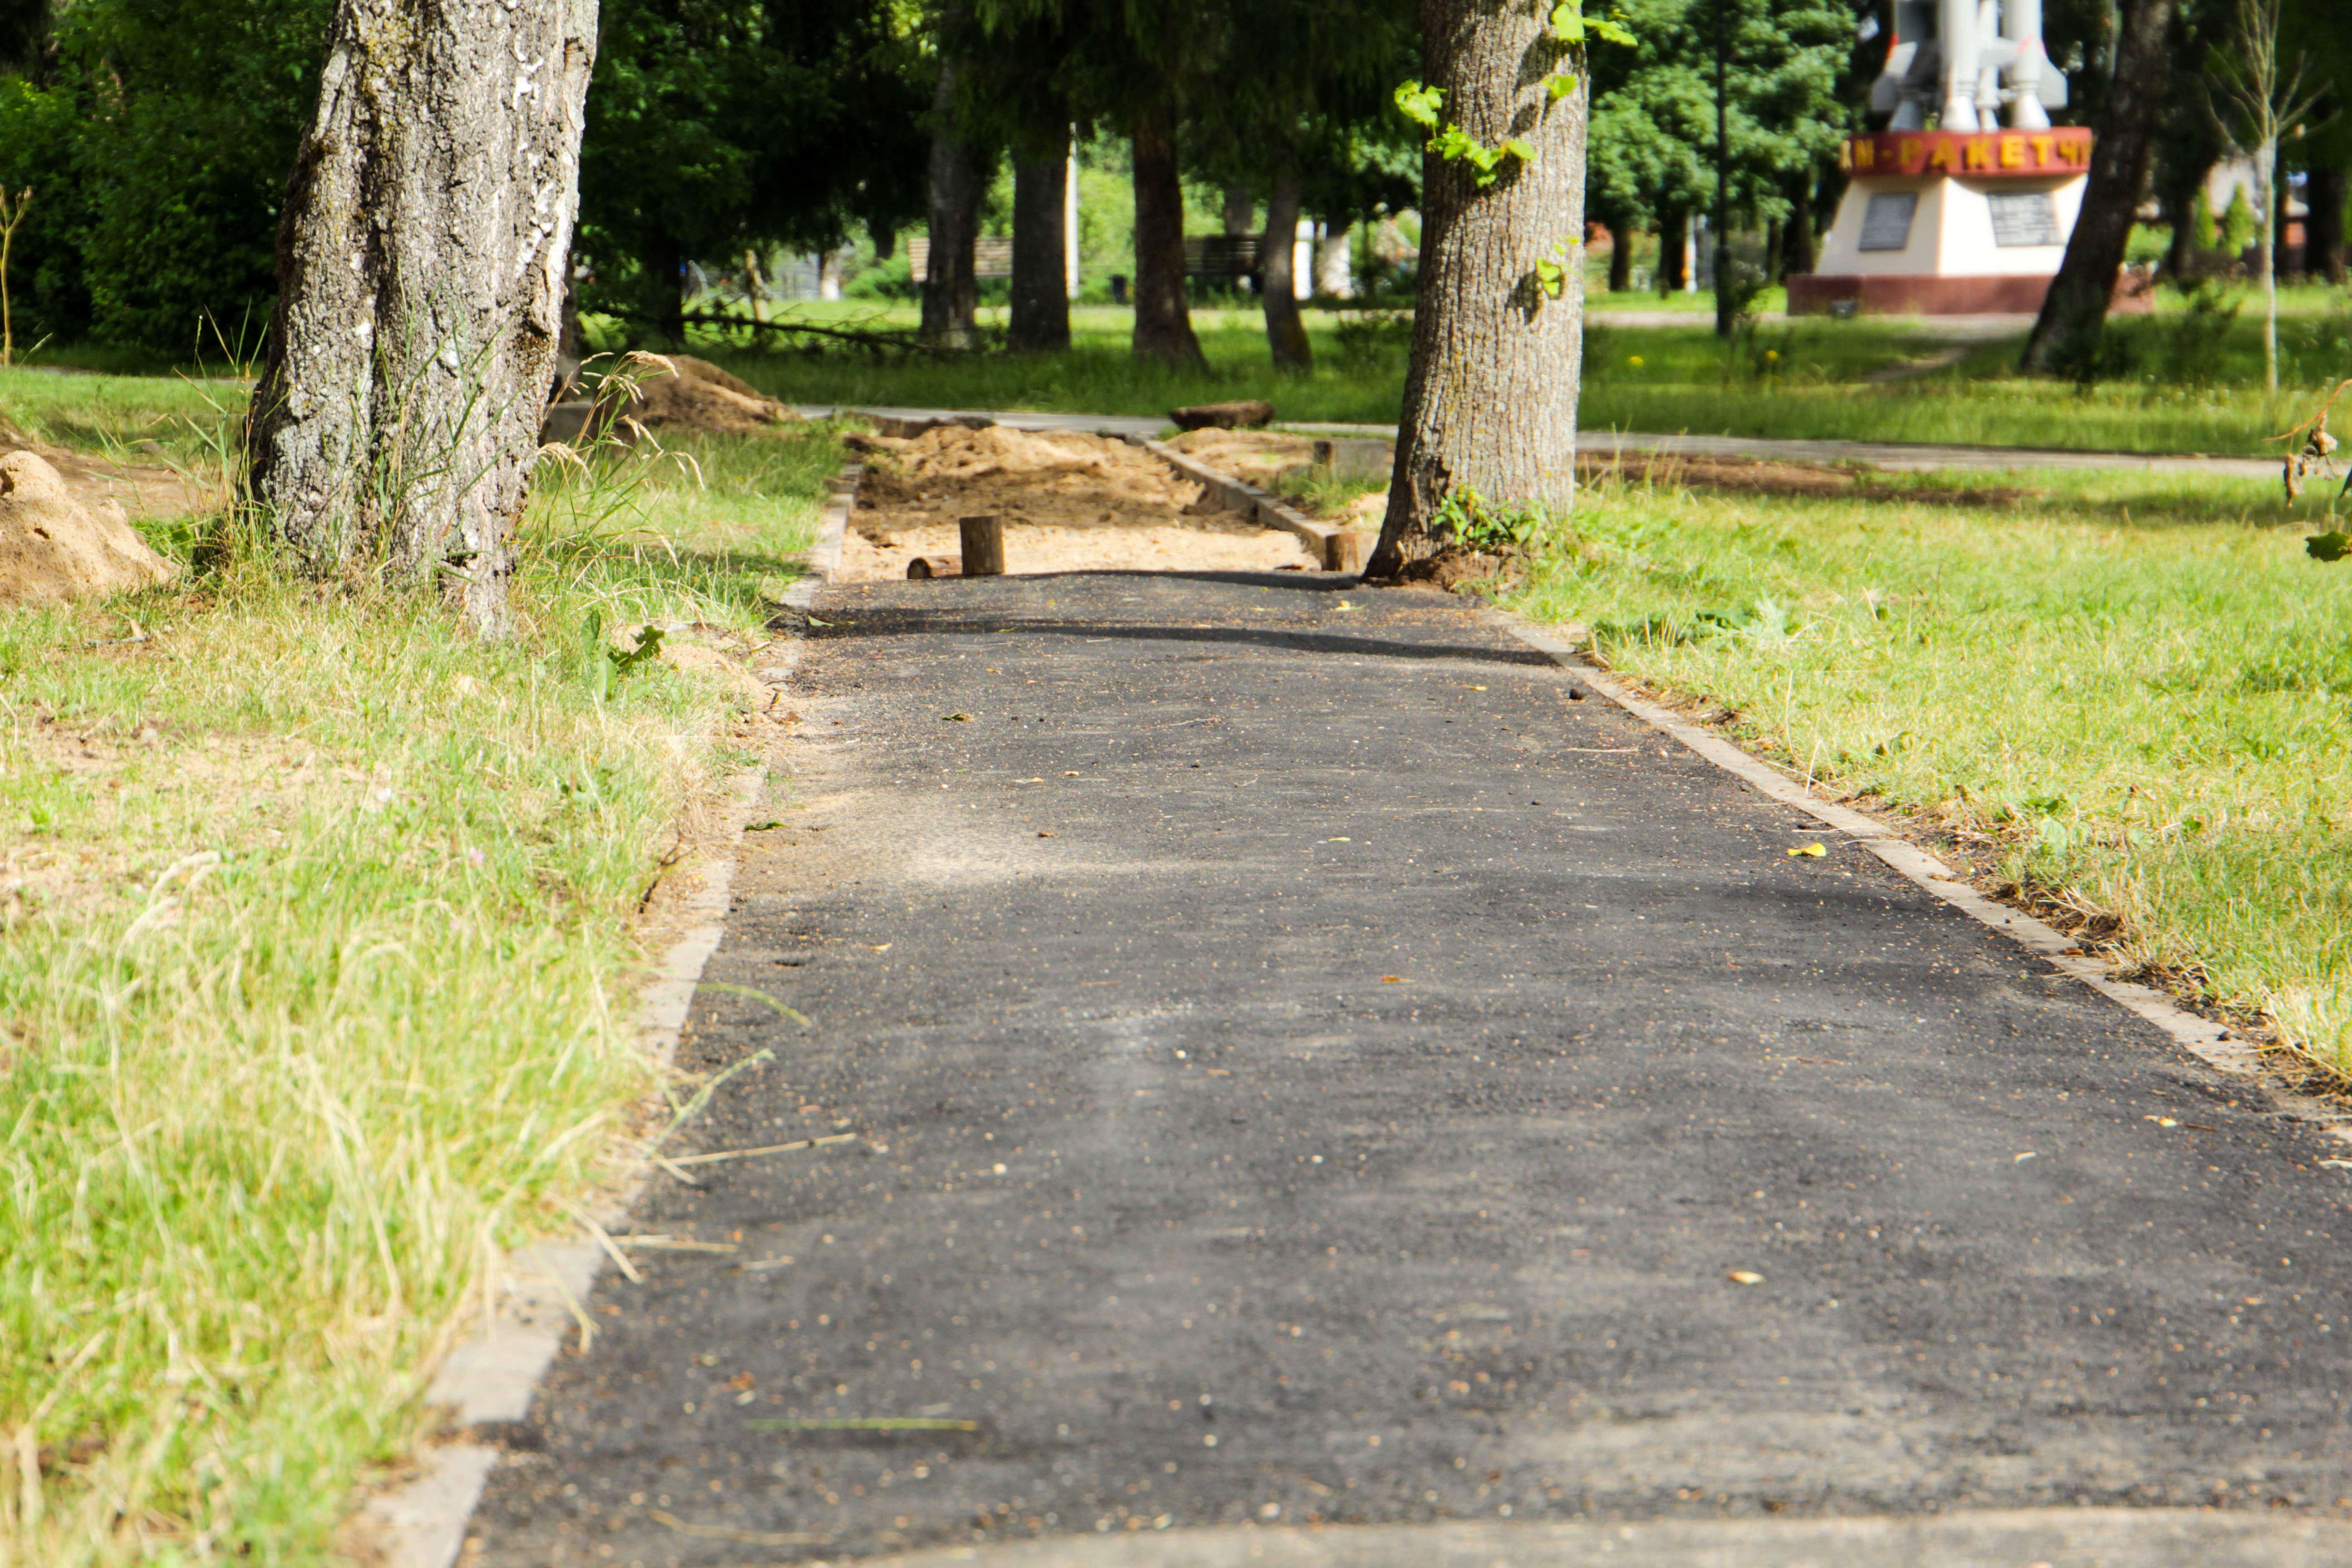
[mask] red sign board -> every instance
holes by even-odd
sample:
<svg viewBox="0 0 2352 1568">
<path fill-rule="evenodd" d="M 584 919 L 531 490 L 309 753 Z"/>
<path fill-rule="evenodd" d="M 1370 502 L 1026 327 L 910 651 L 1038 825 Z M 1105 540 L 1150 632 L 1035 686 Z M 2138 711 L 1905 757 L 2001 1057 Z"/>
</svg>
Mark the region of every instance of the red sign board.
<svg viewBox="0 0 2352 1568">
<path fill-rule="evenodd" d="M 2094 134 L 2085 127 L 2067 127 L 2036 131 L 2000 131 L 1979 132 L 1898 132 L 1850 138 L 1840 150 L 1840 167 L 1851 174 L 1911 177 L 1955 176 L 1970 179 L 2041 178 L 2078 174 L 2088 171 Z"/>
</svg>

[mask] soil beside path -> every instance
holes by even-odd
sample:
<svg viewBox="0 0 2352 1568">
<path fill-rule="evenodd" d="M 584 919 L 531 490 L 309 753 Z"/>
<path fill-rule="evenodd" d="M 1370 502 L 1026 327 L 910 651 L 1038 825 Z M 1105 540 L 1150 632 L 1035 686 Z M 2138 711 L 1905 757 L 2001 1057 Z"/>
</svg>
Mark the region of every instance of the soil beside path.
<svg viewBox="0 0 2352 1568">
<path fill-rule="evenodd" d="M 793 697 L 812 736 L 747 845 L 729 938 L 709 968 L 680 1061 L 730 1076 L 694 1129 L 709 1152 L 850 1131 L 852 1142 L 698 1166 L 647 1196 L 635 1232 L 733 1250 L 635 1249 L 641 1284 L 607 1273 L 592 1303 L 593 1350 L 562 1358 L 488 1488 L 470 1564 L 835 1563 L 971 1547 L 1004 1564 L 1570 1563 L 1620 1540 L 1644 1563 L 2311 1563 L 2347 1562 L 2345 1179 L 2315 1133 L 1884 868 L 1815 826 L 1641 725 L 1450 597 L 1298 577 L 1098 576 L 884 584 L 823 595 Z"/>
</svg>

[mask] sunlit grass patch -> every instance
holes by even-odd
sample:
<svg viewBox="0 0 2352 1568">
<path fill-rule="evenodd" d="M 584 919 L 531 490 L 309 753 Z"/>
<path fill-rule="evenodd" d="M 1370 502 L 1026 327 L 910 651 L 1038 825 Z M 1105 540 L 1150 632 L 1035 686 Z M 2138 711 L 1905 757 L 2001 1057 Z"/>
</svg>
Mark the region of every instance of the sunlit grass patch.
<svg viewBox="0 0 2352 1568">
<path fill-rule="evenodd" d="M 1581 499 L 1574 533 L 1541 564 L 1519 605 L 1534 616 L 1587 623 L 1603 657 L 1653 686 L 1735 714 L 1728 721 L 1798 772 L 1945 823 L 1990 879 L 2021 885 L 2133 967 L 2168 973 L 2225 1006 L 2270 1016 L 2286 1040 L 2333 1068 L 2352 1064 L 2352 574 L 2312 563 L 2268 486 L 2044 473 L 2013 476 L 2032 493 L 2005 508 L 1705 495 L 1660 486 L 1594 487 Z"/>
<path fill-rule="evenodd" d="M 767 438 L 688 440 L 593 475 L 542 473 L 514 588 L 516 636 L 484 645 L 428 604 L 323 595 L 237 565 L 104 605 L 0 615 L 0 1560 L 47 1563 L 317 1560 L 367 1463 L 403 1452 L 413 1436 L 418 1373 L 463 1312 L 483 1265 L 600 1176 L 650 1075 L 630 1043 L 631 922 L 671 827 L 747 756 L 730 721 L 736 689 L 722 678 L 649 664 L 615 677 L 607 651 L 645 623 L 749 647 L 809 538 L 838 444 L 815 427 Z"/>
</svg>

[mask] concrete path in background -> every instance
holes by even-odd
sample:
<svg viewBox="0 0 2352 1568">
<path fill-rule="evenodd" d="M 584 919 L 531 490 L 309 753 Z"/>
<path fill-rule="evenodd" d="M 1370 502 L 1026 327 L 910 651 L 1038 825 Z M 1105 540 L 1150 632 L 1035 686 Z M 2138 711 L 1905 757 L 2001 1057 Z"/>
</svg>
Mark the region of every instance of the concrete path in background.
<svg viewBox="0 0 2352 1568">
<path fill-rule="evenodd" d="M 1579 435 L 1580 451 L 1589 455 L 1654 454 L 1834 464 L 1855 463 L 1898 471 L 2057 469 L 2186 473 L 2279 480 L 2281 463 L 2273 459 L 1880 442 L 1585 430 Z M 826 417 L 841 411 L 915 420 L 980 417 L 1019 429 L 1085 431 L 1119 437 L 1157 437 L 1172 427 L 1163 417 L 810 405 L 796 409 L 809 417 Z M 1299 435 L 1393 439 L 1394 426 L 1368 424 L 1285 422 L 1277 428 Z"/>
<path fill-rule="evenodd" d="M 688 1133 L 706 1154 L 845 1135 L 844 1142 L 682 1166 L 696 1186 L 659 1177 L 631 1222 L 638 1281 L 608 1273 L 587 1305 L 594 1347 L 562 1358 L 489 1484 L 466 1563 L 482 1568 L 895 1562 L 1029 1568 L 1450 1568 L 1620 1563 L 1681 1568 L 2171 1568 L 2352 1563 L 2346 1178 L 2319 1132 L 2180 1053 L 2168 1038 L 1596 696 L 1462 600 L 1321 578 L 1090 574 L 838 586 L 816 600 L 793 696 L 806 735 L 746 841 L 728 938 L 709 968 L 679 1063 L 726 1077 Z"/>
</svg>

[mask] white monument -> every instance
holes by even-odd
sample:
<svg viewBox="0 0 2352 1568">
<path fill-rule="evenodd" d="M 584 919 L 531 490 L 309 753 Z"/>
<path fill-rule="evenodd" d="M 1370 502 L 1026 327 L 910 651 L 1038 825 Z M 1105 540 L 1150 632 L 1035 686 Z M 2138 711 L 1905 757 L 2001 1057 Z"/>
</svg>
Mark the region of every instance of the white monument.
<svg viewBox="0 0 2352 1568">
<path fill-rule="evenodd" d="M 1859 310 L 1942 314 L 2036 310 L 2058 267 L 2079 209 L 2090 160 L 2091 132 L 2080 127 L 2053 128 L 2047 111 L 2066 102 L 2064 77 L 2049 66 L 2042 37 L 2042 0 L 1895 0 L 1886 62 L 1873 89 L 1872 110 L 1891 116 L 1885 132 L 1848 139 L 1839 160 L 1851 179 L 1814 273 L 1788 279 L 1791 312 L 1820 312 L 1845 300 Z"/>
</svg>

